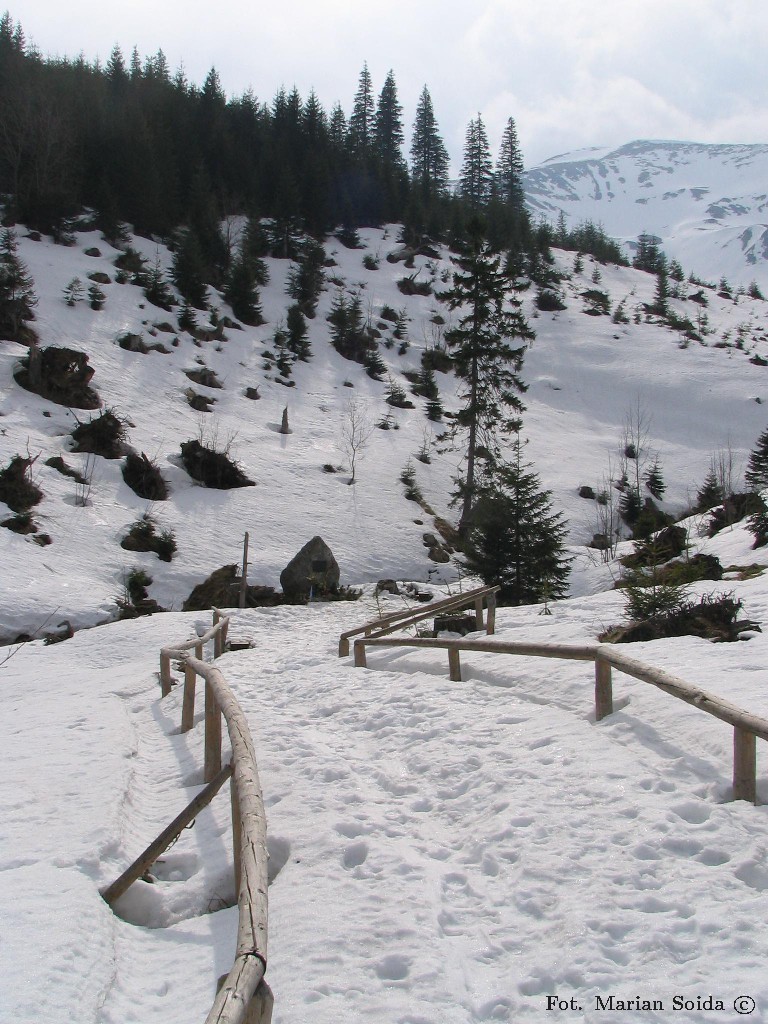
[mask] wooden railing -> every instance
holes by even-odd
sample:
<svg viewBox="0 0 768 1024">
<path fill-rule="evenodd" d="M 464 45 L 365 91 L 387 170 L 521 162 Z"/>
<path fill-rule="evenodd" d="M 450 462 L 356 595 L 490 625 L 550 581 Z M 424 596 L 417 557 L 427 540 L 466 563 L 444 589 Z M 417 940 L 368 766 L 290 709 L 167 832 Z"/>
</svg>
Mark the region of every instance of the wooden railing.
<svg viewBox="0 0 768 1024">
<path fill-rule="evenodd" d="M 410 647 L 448 650 L 449 678 L 454 681 L 462 680 L 460 652 L 486 652 L 499 654 L 586 661 L 595 662 L 595 717 L 598 722 L 613 713 L 612 668 L 652 685 L 733 726 L 734 731 L 733 798 L 757 802 L 756 781 L 756 738 L 768 740 L 768 721 L 659 669 L 648 666 L 606 644 L 573 645 L 494 641 L 479 639 L 455 639 L 392 637 L 377 636 L 359 639 L 354 642 L 354 665 L 367 668 L 366 647 Z"/>
<path fill-rule="evenodd" d="M 341 634 L 339 642 L 339 656 L 344 657 L 350 654 L 349 639 L 363 634 L 367 637 L 381 637 L 433 616 L 463 609 L 474 605 L 477 631 L 484 629 L 490 636 L 495 630 L 496 593 L 500 590 L 500 586 L 485 586 L 467 592 L 449 597 L 440 601 L 421 606 L 420 611 L 409 608 L 380 617 Z M 484 625 L 483 617 L 484 605 L 488 611 Z"/>
<path fill-rule="evenodd" d="M 268 887 L 266 831 L 266 820 L 253 743 L 245 715 L 219 669 L 203 660 L 204 643 L 214 641 L 214 659 L 224 653 L 229 619 L 214 609 L 213 626 L 204 635 L 185 643 L 164 647 L 160 654 L 160 680 L 162 697 L 170 693 L 174 682 L 171 673 L 172 660 L 179 659 L 184 667 L 184 687 L 181 717 L 181 733 L 189 731 L 193 727 L 197 676 L 205 681 L 204 754 L 204 779 L 206 787 L 123 874 L 102 895 L 110 905 L 156 860 L 182 830 L 214 797 L 226 780 L 230 779 L 235 888 L 238 898 L 238 928 L 236 952 L 232 969 L 220 980 L 216 997 L 205 1024 L 270 1024 L 273 998 L 264 977 L 267 964 Z M 226 723 L 232 749 L 232 762 L 222 767 L 222 715 Z"/>
</svg>

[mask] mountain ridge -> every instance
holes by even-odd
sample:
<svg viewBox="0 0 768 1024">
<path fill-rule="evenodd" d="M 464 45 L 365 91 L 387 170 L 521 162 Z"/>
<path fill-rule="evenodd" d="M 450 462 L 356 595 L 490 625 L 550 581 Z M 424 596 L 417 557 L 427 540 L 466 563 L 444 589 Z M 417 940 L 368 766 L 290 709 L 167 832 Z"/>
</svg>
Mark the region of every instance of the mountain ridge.
<svg viewBox="0 0 768 1024">
<path fill-rule="evenodd" d="M 569 228 L 588 220 L 601 225 L 607 234 L 621 243 L 631 258 L 640 233 L 655 235 L 668 257 L 680 261 L 686 271 L 712 280 L 724 277 L 744 286 L 754 280 L 764 288 L 768 283 L 768 144 L 714 144 L 665 140 L 636 140 L 618 147 L 598 147 L 558 155 L 524 172 L 524 190 L 532 216 L 556 223 L 562 211 Z"/>
</svg>

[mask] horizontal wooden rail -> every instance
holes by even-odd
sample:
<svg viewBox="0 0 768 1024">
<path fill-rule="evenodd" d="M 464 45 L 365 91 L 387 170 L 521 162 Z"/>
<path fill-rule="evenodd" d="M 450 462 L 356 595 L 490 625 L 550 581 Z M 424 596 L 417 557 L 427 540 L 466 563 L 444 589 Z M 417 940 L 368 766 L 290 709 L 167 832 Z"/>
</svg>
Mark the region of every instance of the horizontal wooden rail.
<svg viewBox="0 0 768 1024">
<path fill-rule="evenodd" d="M 460 652 L 484 652 L 509 655 L 591 661 L 595 663 L 595 717 L 598 722 L 613 713 L 612 668 L 652 685 L 733 726 L 734 736 L 733 797 L 757 803 L 756 780 L 756 737 L 768 741 L 768 721 L 659 669 L 648 666 L 607 644 L 579 645 L 549 644 L 477 639 L 449 639 L 376 636 L 357 639 L 354 643 L 354 665 L 367 668 L 366 647 L 406 647 L 448 650 L 449 679 L 461 682 Z"/>
<path fill-rule="evenodd" d="M 363 634 L 367 636 L 381 636 L 395 631 L 438 614 L 461 609 L 474 604 L 477 630 L 484 629 L 483 604 L 487 604 L 487 616 L 485 627 L 488 634 L 493 634 L 495 627 L 495 615 L 496 593 L 500 590 L 500 586 L 485 586 L 460 594 L 451 596 L 440 601 L 421 606 L 416 610 L 409 608 L 380 617 L 341 634 L 339 642 L 339 656 L 344 657 L 350 654 L 350 639 Z"/>
</svg>

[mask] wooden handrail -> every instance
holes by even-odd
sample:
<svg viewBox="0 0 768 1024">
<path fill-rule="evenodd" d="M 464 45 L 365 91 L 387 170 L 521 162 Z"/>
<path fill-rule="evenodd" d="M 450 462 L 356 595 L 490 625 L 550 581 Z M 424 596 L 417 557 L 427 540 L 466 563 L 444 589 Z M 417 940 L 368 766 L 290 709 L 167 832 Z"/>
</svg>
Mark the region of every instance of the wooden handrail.
<svg viewBox="0 0 768 1024">
<path fill-rule="evenodd" d="M 408 647 L 448 650 L 449 678 L 453 681 L 461 681 L 460 651 L 465 651 L 590 661 L 595 663 L 595 721 L 602 720 L 613 712 L 611 667 L 660 689 L 733 726 L 734 736 L 733 797 L 757 803 L 755 737 L 768 741 L 768 721 L 659 669 L 648 666 L 606 644 L 578 645 L 455 639 L 398 637 L 394 638 L 377 636 L 357 639 L 354 644 L 354 665 L 367 668 L 366 647 Z"/>
<path fill-rule="evenodd" d="M 263 978 L 267 961 L 268 889 L 266 831 L 266 820 L 252 739 L 245 715 L 219 669 L 214 665 L 186 655 L 184 663 L 204 678 L 226 723 L 232 747 L 233 797 L 239 811 L 239 822 L 235 822 L 233 844 L 239 852 L 238 908 L 239 916 L 237 946 L 234 963 L 206 1020 L 206 1024 L 240 1024 L 257 989 Z"/>
<path fill-rule="evenodd" d="M 181 732 L 189 731 L 193 726 L 196 682 L 198 674 L 205 682 L 204 780 L 210 785 L 222 775 L 222 746 L 221 717 L 225 720 L 232 748 L 231 773 L 231 799 L 235 885 L 238 896 L 238 932 L 235 958 L 229 973 L 222 979 L 213 1005 L 206 1019 L 206 1024 L 270 1024 L 272 997 L 264 977 L 267 963 L 268 891 L 266 820 L 253 743 L 245 715 L 218 667 L 203 660 L 203 646 L 212 639 L 214 643 L 214 659 L 224 653 L 230 618 L 217 609 L 213 609 L 213 627 L 202 635 L 184 643 L 165 646 L 160 653 L 161 692 L 163 697 L 172 689 L 171 659 L 179 659 L 184 669 L 184 691 L 182 703 Z"/>
<path fill-rule="evenodd" d="M 483 629 L 482 607 L 485 600 L 488 610 L 486 627 L 489 634 L 494 633 L 495 623 L 495 596 L 501 586 L 484 586 L 461 594 L 452 596 L 430 604 L 421 606 L 419 610 L 409 608 L 380 617 L 341 634 L 339 642 L 339 657 L 349 656 L 350 650 L 349 639 L 363 634 L 370 636 L 380 636 L 408 626 L 438 613 L 460 609 L 475 603 L 477 629 Z"/>
</svg>

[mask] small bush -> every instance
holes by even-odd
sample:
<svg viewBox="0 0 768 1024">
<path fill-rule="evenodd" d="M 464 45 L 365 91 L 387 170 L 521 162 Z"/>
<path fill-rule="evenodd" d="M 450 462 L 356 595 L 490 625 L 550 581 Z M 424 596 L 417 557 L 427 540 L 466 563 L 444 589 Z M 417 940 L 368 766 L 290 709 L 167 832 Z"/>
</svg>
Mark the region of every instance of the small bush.
<svg viewBox="0 0 768 1024">
<path fill-rule="evenodd" d="M 151 614 L 164 610 L 159 604 L 148 596 L 147 588 L 153 583 L 152 578 L 143 569 L 133 568 L 124 574 L 122 593 L 115 600 L 118 607 L 118 619 L 128 619 Z"/>
<path fill-rule="evenodd" d="M 128 451 L 122 469 L 122 473 L 125 483 L 140 497 L 150 501 L 161 501 L 168 499 L 169 491 L 167 483 L 157 465 L 155 461 L 150 459 L 142 452 Z"/>
<path fill-rule="evenodd" d="M 214 371 L 206 367 L 200 367 L 202 368 L 185 371 L 186 376 L 196 384 L 214 389 L 221 389 L 223 386 Z"/>
<path fill-rule="evenodd" d="M 21 367 L 15 375 L 16 382 L 27 390 L 58 404 L 72 408 L 90 410 L 98 408 L 100 403 L 98 395 L 89 385 L 94 373 L 86 354 L 64 347 L 49 346 L 43 350 L 35 346 L 21 362 Z"/>
<path fill-rule="evenodd" d="M 541 288 L 536 295 L 535 304 L 539 310 L 552 312 L 565 310 L 567 308 L 560 295 L 552 289 L 546 288 Z"/>
<path fill-rule="evenodd" d="M 743 626 L 739 624 L 738 615 L 743 603 L 734 599 L 732 594 L 704 595 L 698 602 L 684 600 L 677 605 L 640 621 L 633 622 L 626 626 L 612 627 L 598 638 L 605 643 L 640 642 L 668 637 L 685 636 L 696 636 L 717 641 L 736 641 Z"/>
<path fill-rule="evenodd" d="M 114 459 L 122 457 L 127 452 L 127 430 L 125 422 L 111 410 L 106 410 L 103 414 L 77 426 L 72 432 L 72 437 L 75 443 L 72 450 L 77 453 L 90 453 L 101 456 L 107 459 Z"/>
<path fill-rule="evenodd" d="M 419 295 L 426 296 L 432 294 L 432 284 L 428 281 L 422 281 L 420 282 L 416 280 L 416 274 L 399 280 L 398 279 L 397 286 L 400 292 L 407 296 Z"/>
<path fill-rule="evenodd" d="M 11 510 L 17 513 L 26 513 L 30 508 L 39 503 L 43 496 L 43 491 L 31 480 L 31 469 L 37 458 L 25 457 L 15 455 L 4 469 L 0 470 L 0 501 L 4 502 Z"/>
<path fill-rule="evenodd" d="M 228 489 L 256 485 L 243 472 L 239 466 L 230 459 L 226 451 L 219 451 L 195 439 L 181 444 L 181 456 L 184 467 L 192 478 L 207 487 L 217 489 Z"/>
<path fill-rule="evenodd" d="M 170 563 L 177 548 L 175 536 L 172 530 L 166 528 L 158 530 L 157 520 L 147 512 L 138 521 L 131 525 L 128 532 L 121 542 L 121 547 L 126 550 L 144 552 L 153 552 L 157 554 L 160 560 Z"/>
</svg>

